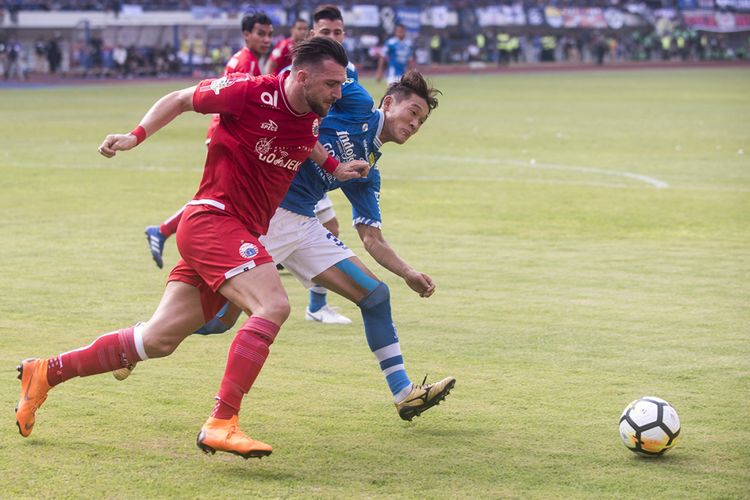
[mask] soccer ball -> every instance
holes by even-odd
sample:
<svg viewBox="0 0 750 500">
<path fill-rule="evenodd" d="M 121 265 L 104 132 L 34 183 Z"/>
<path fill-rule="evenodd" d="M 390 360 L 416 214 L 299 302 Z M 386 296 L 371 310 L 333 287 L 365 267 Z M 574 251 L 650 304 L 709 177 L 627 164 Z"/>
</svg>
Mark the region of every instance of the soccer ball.
<svg viewBox="0 0 750 500">
<path fill-rule="evenodd" d="M 620 437 L 627 448 L 636 453 L 647 456 L 659 456 L 675 446 L 681 430 L 680 421 L 676 411 L 667 401 L 656 397 L 647 396 L 631 402 L 622 412 L 619 422 Z"/>
</svg>

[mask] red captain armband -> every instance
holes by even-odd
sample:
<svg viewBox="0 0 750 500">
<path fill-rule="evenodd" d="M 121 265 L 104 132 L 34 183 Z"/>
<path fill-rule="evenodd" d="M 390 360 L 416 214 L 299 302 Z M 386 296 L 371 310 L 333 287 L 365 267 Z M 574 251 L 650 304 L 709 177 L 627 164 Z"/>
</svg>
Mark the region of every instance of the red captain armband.
<svg viewBox="0 0 750 500">
<path fill-rule="evenodd" d="M 334 157 L 329 155 L 327 159 L 325 161 L 321 166 L 325 171 L 331 174 L 333 174 L 336 169 L 339 165 L 339 161 Z"/>
<path fill-rule="evenodd" d="M 130 134 L 135 136 L 137 140 L 136 146 L 137 145 L 143 142 L 146 138 L 146 133 L 145 129 L 141 126 L 140 125 L 133 129 L 130 133 Z"/>
</svg>

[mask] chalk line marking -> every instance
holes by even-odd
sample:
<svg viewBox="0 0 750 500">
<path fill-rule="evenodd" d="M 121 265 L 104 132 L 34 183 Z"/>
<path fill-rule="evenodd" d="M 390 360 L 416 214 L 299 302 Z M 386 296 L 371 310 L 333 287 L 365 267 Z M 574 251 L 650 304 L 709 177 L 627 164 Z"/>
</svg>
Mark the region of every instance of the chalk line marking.
<svg viewBox="0 0 750 500">
<path fill-rule="evenodd" d="M 600 168 L 558 164 L 552 163 L 531 163 L 527 161 L 498 159 L 459 156 L 439 155 L 427 155 L 421 156 L 407 155 L 415 158 L 432 160 L 444 162 L 505 165 L 532 169 L 549 170 L 568 171 L 582 173 L 591 173 L 601 175 L 626 178 L 631 179 L 645 183 L 657 189 L 665 189 L 670 186 L 667 182 L 648 176 L 625 171 L 609 170 Z"/>
</svg>

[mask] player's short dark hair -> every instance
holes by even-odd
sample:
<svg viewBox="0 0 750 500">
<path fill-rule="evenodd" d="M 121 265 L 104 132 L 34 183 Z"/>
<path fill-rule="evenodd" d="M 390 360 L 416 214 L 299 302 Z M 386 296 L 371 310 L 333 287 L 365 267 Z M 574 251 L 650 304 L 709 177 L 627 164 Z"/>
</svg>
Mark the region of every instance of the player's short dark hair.
<svg viewBox="0 0 750 500">
<path fill-rule="evenodd" d="M 349 62 L 345 50 L 341 44 L 336 41 L 326 37 L 317 36 L 295 44 L 292 52 L 293 62 L 293 68 L 298 69 L 302 67 L 313 65 L 319 65 L 327 59 L 332 59 L 340 65 L 345 68 Z"/>
<path fill-rule="evenodd" d="M 256 24 L 265 25 L 272 25 L 273 23 L 271 19 L 268 15 L 261 11 L 250 14 L 245 15 L 242 19 L 241 24 L 241 28 L 243 32 L 251 32 Z"/>
<path fill-rule="evenodd" d="M 341 20 L 343 23 L 343 17 L 341 12 L 338 7 L 329 4 L 325 4 L 317 7 L 314 12 L 313 17 L 313 22 L 316 23 L 322 19 L 333 21 Z"/>
<path fill-rule="evenodd" d="M 306 24 L 307 25 L 308 25 L 308 21 L 305 19 L 301 17 L 297 17 L 292 24 L 292 26 L 296 25 L 296 24 L 301 22 Z"/>
<path fill-rule="evenodd" d="M 409 70 L 397 81 L 392 83 L 388 86 L 384 95 L 380 102 L 380 106 L 387 95 L 393 95 L 396 100 L 399 101 L 412 95 L 416 95 L 424 99 L 428 105 L 429 113 L 438 106 L 438 102 L 437 95 L 442 95 L 442 92 L 432 86 L 423 76 L 419 71 L 413 70 Z"/>
</svg>

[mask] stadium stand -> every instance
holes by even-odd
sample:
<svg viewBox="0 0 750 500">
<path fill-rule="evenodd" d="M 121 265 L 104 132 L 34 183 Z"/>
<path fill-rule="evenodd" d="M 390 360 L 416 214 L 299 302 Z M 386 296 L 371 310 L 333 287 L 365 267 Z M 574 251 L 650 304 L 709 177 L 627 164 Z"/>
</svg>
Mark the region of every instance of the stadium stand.
<svg viewBox="0 0 750 500">
<path fill-rule="evenodd" d="M 746 59 L 750 40 L 750 0 L 670 0 L 633 2 L 610 0 L 505 1 L 431 0 L 372 0 L 365 4 L 343 1 L 347 30 L 347 50 L 356 64 L 365 71 L 374 67 L 382 44 L 398 22 L 405 24 L 415 43 L 418 64 L 512 65 L 544 63 L 608 64 L 632 61 L 689 61 Z M 0 0 L 0 70 L 5 78 L 24 78 L 30 74 L 59 73 L 73 76 L 127 78 L 139 76 L 212 75 L 242 42 L 238 27 L 243 13 L 263 9 L 274 21 L 279 38 L 286 34 L 288 24 L 299 16 L 306 18 L 319 2 L 287 0 L 260 3 L 231 0 L 129 0 Z"/>
</svg>

